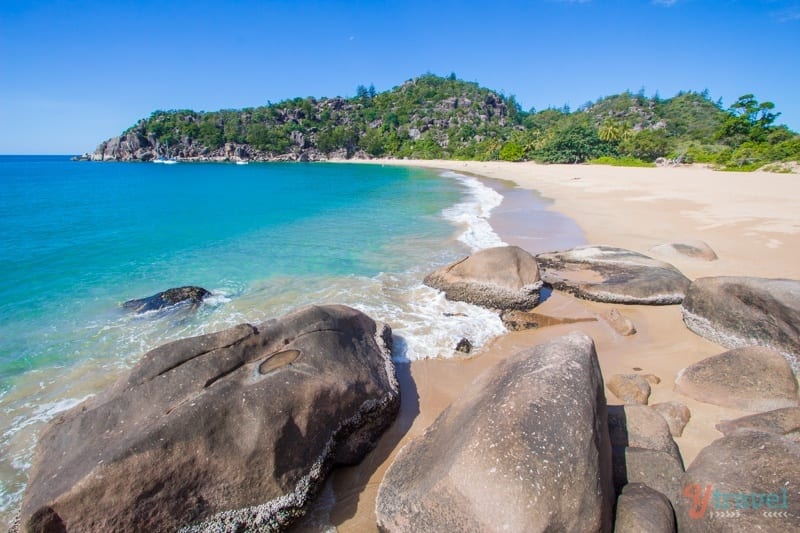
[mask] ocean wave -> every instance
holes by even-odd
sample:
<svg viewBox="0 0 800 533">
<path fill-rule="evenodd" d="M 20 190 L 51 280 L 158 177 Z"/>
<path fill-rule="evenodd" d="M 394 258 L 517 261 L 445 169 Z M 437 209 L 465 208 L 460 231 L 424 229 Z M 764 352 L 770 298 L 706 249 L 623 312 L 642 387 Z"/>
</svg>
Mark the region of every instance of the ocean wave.
<svg viewBox="0 0 800 533">
<path fill-rule="evenodd" d="M 467 188 L 466 200 L 443 210 L 442 217 L 464 229 L 457 239 L 469 246 L 473 251 L 491 247 L 502 246 L 506 244 L 492 228 L 489 222 L 490 212 L 502 203 L 504 197 L 475 178 L 448 171 L 441 174 L 441 176 L 455 179 Z"/>
</svg>

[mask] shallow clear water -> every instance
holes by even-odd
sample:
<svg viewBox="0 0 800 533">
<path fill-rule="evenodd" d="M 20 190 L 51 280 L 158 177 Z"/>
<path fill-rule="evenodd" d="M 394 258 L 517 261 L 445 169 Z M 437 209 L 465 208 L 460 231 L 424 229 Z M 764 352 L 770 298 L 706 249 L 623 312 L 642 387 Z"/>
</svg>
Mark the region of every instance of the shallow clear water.
<svg viewBox="0 0 800 533">
<path fill-rule="evenodd" d="M 489 211 L 500 203 L 500 195 L 472 178 L 405 168 L 334 164 L 183 164 L 175 165 L 74 163 L 63 157 L 0 157 L 0 514 L 19 503 L 37 432 L 46 420 L 115 380 L 145 352 L 169 340 L 220 330 L 243 321 L 255 323 L 309 303 L 348 303 L 393 326 L 399 359 L 453 356 L 456 341 L 465 336 L 479 347 L 504 330 L 496 315 L 467 304 L 446 302 L 441 294 L 420 284 L 426 273 L 475 249 L 502 243 L 486 221 Z M 137 316 L 121 311 L 120 302 L 188 284 L 204 286 L 214 294 L 195 311 L 181 307 Z"/>
</svg>

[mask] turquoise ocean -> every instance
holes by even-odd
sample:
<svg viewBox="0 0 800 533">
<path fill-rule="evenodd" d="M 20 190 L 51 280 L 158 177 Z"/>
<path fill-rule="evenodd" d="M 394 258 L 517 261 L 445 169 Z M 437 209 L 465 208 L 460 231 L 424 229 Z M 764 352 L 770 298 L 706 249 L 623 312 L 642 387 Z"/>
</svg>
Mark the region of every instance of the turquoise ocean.
<svg viewBox="0 0 800 533">
<path fill-rule="evenodd" d="M 440 293 L 422 285 L 423 275 L 476 249 L 503 243 L 487 223 L 489 212 L 503 200 L 500 194 L 473 178 L 450 173 L 378 165 L 277 163 L 243 165 L 206 163 L 173 165 L 71 162 L 68 157 L 0 156 L 0 518 L 5 518 L 20 502 L 37 435 L 47 420 L 113 382 L 145 352 L 170 340 L 217 331 L 242 322 L 258 323 L 305 304 L 343 302 L 393 326 L 397 360 L 453 356 L 457 340 L 467 336 L 478 348 L 505 330 L 496 315 L 468 304 L 447 302 Z M 135 316 L 120 309 L 121 302 L 183 285 L 200 285 L 213 293 L 197 310 L 182 306 Z"/>
</svg>

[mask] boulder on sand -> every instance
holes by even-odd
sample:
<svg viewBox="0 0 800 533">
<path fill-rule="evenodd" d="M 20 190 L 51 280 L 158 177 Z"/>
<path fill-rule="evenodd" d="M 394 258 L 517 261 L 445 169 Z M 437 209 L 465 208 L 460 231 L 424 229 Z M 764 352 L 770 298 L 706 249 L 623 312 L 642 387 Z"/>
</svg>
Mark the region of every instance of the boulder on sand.
<svg viewBox="0 0 800 533">
<path fill-rule="evenodd" d="M 661 415 L 665 420 L 669 426 L 670 432 L 673 437 L 680 437 L 686 425 L 689 421 L 691 417 L 691 412 L 687 406 L 679 402 L 674 401 L 670 401 L 651 405 L 650 407 Z"/>
<path fill-rule="evenodd" d="M 699 335 L 727 348 L 733 348 L 755 345 L 769 347 L 783 353 L 795 369 L 800 368 L 800 281 L 794 280 L 745 277 L 708 277 L 695 280 L 690 286 L 682 306 L 683 319 L 688 328 Z"/>
<path fill-rule="evenodd" d="M 723 420 L 714 427 L 726 436 L 739 429 L 749 429 L 782 435 L 792 440 L 800 441 L 800 407 L 788 407 L 751 415 L 732 420 Z"/>
<path fill-rule="evenodd" d="M 642 375 L 636 374 L 615 374 L 608 379 L 607 388 L 618 398 L 627 404 L 638 404 L 647 405 L 651 391 L 650 383 Z"/>
<path fill-rule="evenodd" d="M 139 313 L 158 310 L 182 303 L 188 303 L 194 306 L 199 305 L 203 299 L 211 295 L 211 293 L 202 287 L 192 286 L 183 286 L 185 287 L 173 288 L 167 290 L 145 298 L 129 300 L 123 303 L 122 307 L 133 311 Z"/>
<path fill-rule="evenodd" d="M 217 333 L 177 341 L 152 350 L 126 375 L 104 391 L 54 419 L 40 437 L 21 511 L 21 526 L 27 531 L 171 531 L 194 524 L 197 530 L 239 531 L 283 528 L 302 513 L 333 465 L 358 463 L 393 419 L 399 407 L 399 391 L 390 354 L 391 330 L 348 306 L 310 306 L 255 327 L 245 324 Z"/>
<path fill-rule="evenodd" d="M 681 256 L 706 261 L 714 261 L 718 259 L 717 255 L 711 247 L 705 242 L 701 240 L 688 240 L 684 241 L 662 244 L 652 247 L 649 251 L 657 255 L 667 258 Z"/>
<path fill-rule="evenodd" d="M 492 309 L 530 309 L 538 304 L 542 285 L 536 260 L 527 252 L 516 246 L 504 246 L 481 250 L 468 257 L 439 269 L 425 277 L 424 284 L 444 292 L 447 299 L 466 302 Z"/>
<path fill-rule="evenodd" d="M 570 293 L 580 298 L 608 303 L 665 305 L 680 304 L 691 281 L 673 266 L 633 251 L 607 246 L 584 246 L 561 252 L 538 254 L 536 258 L 540 268 L 543 281 L 556 289 Z"/>
<path fill-rule="evenodd" d="M 771 349 L 754 346 L 731 350 L 702 360 L 680 371 L 675 382 L 675 391 L 702 402 L 754 412 L 773 410 L 778 408 L 797 406 L 800 402 L 798 395 L 798 383 L 790 366 L 781 354 Z"/>
<path fill-rule="evenodd" d="M 681 479 L 681 495 L 675 508 L 679 531 L 687 533 L 702 533 L 722 531 L 742 531 L 797 532 L 800 514 L 800 499 L 796 496 L 800 488 L 800 444 L 777 435 L 758 431 L 740 430 L 715 441 L 701 451 Z"/>
<path fill-rule="evenodd" d="M 584 334 L 574 333 L 514 354 L 482 374 L 442 413 L 427 431 L 404 447 L 386 473 L 379 488 L 376 505 L 378 525 L 382 531 L 611 531 L 614 498 L 603 381 L 592 340 Z"/>
</svg>

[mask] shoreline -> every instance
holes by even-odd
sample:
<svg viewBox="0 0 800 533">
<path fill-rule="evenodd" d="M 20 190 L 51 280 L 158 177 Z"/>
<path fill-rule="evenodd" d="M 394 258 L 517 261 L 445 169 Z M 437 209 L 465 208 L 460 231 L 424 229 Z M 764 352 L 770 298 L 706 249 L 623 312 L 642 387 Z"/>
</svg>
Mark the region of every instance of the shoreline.
<svg viewBox="0 0 800 533">
<path fill-rule="evenodd" d="M 700 168 L 635 168 L 577 165 L 541 165 L 530 163 L 372 160 L 357 163 L 416 167 L 450 171 L 515 185 L 504 193 L 504 200 L 526 191 L 546 201 L 546 210 L 573 221 L 589 244 L 605 244 L 631 249 L 670 262 L 691 278 L 721 275 L 800 278 L 800 267 L 793 255 L 800 245 L 800 197 L 794 186 L 796 175 L 717 172 Z M 402 407 L 398 419 L 359 466 L 337 469 L 325 489 L 335 495 L 335 503 L 317 504 L 312 509 L 316 519 L 324 517 L 341 532 L 376 531 L 374 505 L 378 486 L 384 473 L 404 444 L 423 432 L 475 377 L 498 361 L 519 350 L 575 330 L 584 331 L 594 339 L 604 380 L 617 373 L 652 373 L 662 379 L 652 390 L 649 405 L 676 400 L 688 406 L 692 414 L 682 436 L 675 438 L 687 468 L 703 448 L 723 435 L 713 427 L 721 420 L 737 418 L 750 413 L 699 402 L 673 391 L 675 377 L 682 368 L 727 350 L 698 336 L 684 326 L 679 306 L 612 305 L 586 301 L 556 292 L 536 308 L 537 312 L 558 317 L 593 317 L 614 307 L 633 320 L 639 332 L 631 337 L 621 337 L 602 321 L 548 327 L 501 335 L 480 353 L 468 359 L 424 360 L 401 366 Z M 709 262 L 683 257 L 660 257 L 648 251 L 654 245 L 688 239 L 704 239 L 718 254 L 718 261 Z M 503 220 L 503 203 L 491 215 L 489 221 L 502 240 L 537 253 L 547 251 L 524 239 L 531 231 L 518 216 Z M 300 523 L 295 531 L 311 531 L 313 520 Z M 606 388 L 608 405 L 623 404 Z"/>
</svg>

